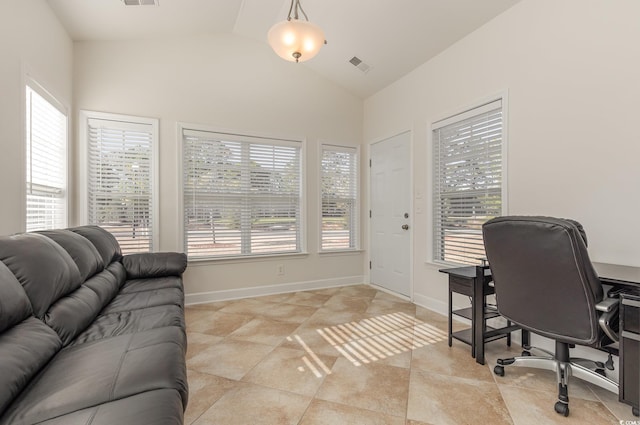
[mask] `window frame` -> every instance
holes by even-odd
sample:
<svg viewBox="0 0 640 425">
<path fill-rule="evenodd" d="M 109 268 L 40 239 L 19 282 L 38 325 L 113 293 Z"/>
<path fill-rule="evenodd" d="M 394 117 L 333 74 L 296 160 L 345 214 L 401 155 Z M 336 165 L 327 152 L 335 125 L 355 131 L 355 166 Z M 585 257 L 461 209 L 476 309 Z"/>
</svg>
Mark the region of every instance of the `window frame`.
<svg viewBox="0 0 640 425">
<path fill-rule="evenodd" d="M 361 150 L 359 146 L 352 146 L 344 144 L 339 144 L 327 142 L 320 142 L 318 149 L 318 198 L 319 206 L 318 211 L 319 215 L 318 224 L 318 254 L 352 253 L 361 251 L 362 235 L 362 200 L 361 173 L 362 171 Z M 342 152 L 353 153 L 355 160 L 355 187 L 356 195 L 354 201 L 354 208 L 353 215 L 355 218 L 355 223 L 350 223 L 349 232 L 353 234 L 353 238 L 355 242 L 353 247 L 329 249 L 323 248 L 323 202 L 324 198 L 323 193 L 323 160 L 325 150 L 332 150 L 338 152 Z"/>
<path fill-rule="evenodd" d="M 438 266 L 444 265 L 451 267 L 469 266 L 471 264 L 447 261 L 439 259 L 435 248 L 437 233 L 435 228 L 436 224 L 435 205 L 436 183 L 435 179 L 436 159 L 434 155 L 435 142 L 434 137 L 434 130 L 443 127 L 443 123 L 448 122 L 446 126 L 478 115 L 483 111 L 473 112 L 494 102 L 501 102 L 502 114 L 501 159 L 501 215 L 508 215 L 508 203 L 508 112 L 509 108 L 508 91 L 505 90 L 476 101 L 468 105 L 439 116 L 432 120 L 427 128 L 427 153 L 428 157 L 427 184 L 427 197 L 430 207 L 428 211 L 429 222 L 427 238 L 429 242 L 427 249 L 427 258 L 424 262 Z"/>
<path fill-rule="evenodd" d="M 257 261 L 264 259 L 283 257 L 299 257 L 308 255 L 307 246 L 307 175 L 307 160 L 306 156 L 307 144 L 306 138 L 291 135 L 271 134 L 244 130 L 240 130 L 207 125 L 182 122 L 178 122 L 176 127 L 178 183 L 178 215 L 180 234 L 179 240 L 182 251 L 188 254 L 187 245 L 188 241 L 184 215 L 185 211 L 184 170 L 184 131 L 206 132 L 227 135 L 237 138 L 250 138 L 260 140 L 267 140 L 280 141 L 291 144 L 300 144 L 300 188 L 299 215 L 300 219 L 299 226 L 299 250 L 295 252 L 280 252 L 251 254 L 206 256 L 188 257 L 189 262 L 199 263 L 216 262 L 214 263 Z"/>
<path fill-rule="evenodd" d="M 152 231 L 151 244 L 149 252 L 155 252 L 159 250 L 159 224 L 160 220 L 159 207 L 160 200 L 159 181 L 159 119 L 146 117 L 86 110 L 79 110 L 79 154 L 81 159 L 79 169 L 80 182 L 79 187 L 79 206 L 80 210 L 79 217 L 82 224 L 89 224 L 89 199 L 88 195 L 89 151 L 89 120 L 91 119 L 148 125 L 152 127 L 151 170 L 151 213 L 153 218 L 151 227 Z"/>
<path fill-rule="evenodd" d="M 22 111 L 21 116 L 22 124 L 22 138 L 23 144 L 21 165 L 23 179 L 22 186 L 22 201 L 21 206 L 22 211 L 21 218 L 23 231 L 27 231 L 27 216 L 28 212 L 27 201 L 28 203 L 27 194 L 28 186 L 27 175 L 29 168 L 27 164 L 28 135 L 30 132 L 27 128 L 28 123 L 27 116 L 27 108 L 28 104 L 27 93 L 28 88 L 40 96 L 63 115 L 65 119 L 64 154 L 63 153 L 64 162 L 63 166 L 64 188 L 63 207 L 64 218 L 62 221 L 62 228 L 68 227 L 69 223 L 70 209 L 70 192 L 69 187 L 71 179 L 70 178 L 70 121 L 69 108 L 37 80 L 26 72 L 23 76 L 22 92 L 21 96 L 22 102 Z M 32 229 L 35 231 L 44 229 Z"/>
</svg>

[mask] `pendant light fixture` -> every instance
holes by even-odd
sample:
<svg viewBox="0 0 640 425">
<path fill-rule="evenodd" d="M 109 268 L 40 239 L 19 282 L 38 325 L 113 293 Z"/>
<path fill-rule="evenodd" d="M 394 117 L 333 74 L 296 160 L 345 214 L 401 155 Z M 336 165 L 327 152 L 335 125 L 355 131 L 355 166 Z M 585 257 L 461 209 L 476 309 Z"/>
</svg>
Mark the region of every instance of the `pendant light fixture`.
<svg viewBox="0 0 640 425">
<path fill-rule="evenodd" d="M 318 25 L 309 22 L 308 18 L 301 6 L 299 0 L 292 0 L 287 19 L 272 26 L 268 33 L 268 42 L 277 55 L 284 59 L 289 61 L 302 62 L 313 58 L 319 51 L 323 44 L 326 44 L 324 33 Z M 299 20 L 299 12 L 304 16 L 304 20 Z"/>
</svg>

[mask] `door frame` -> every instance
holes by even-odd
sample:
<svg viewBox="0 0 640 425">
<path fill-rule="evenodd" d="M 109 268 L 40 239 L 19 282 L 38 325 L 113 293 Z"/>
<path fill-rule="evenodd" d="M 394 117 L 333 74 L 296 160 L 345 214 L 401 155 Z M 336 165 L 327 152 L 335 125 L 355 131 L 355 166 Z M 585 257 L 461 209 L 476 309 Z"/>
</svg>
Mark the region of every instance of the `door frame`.
<svg viewBox="0 0 640 425">
<path fill-rule="evenodd" d="M 414 164 L 412 159 L 415 157 L 414 152 L 414 138 L 415 132 L 410 128 L 404 130 L 393 132 L 387 135 L 375 138 L 366 143 L 366 162 L 367 172 L 365 192 L 367 196 L 365 215 L 367 222 L 366 230 L 367 240 L 366 244 L 367 248 L 366 262 L 365 266 L 367 283 L 374 286 L 376 289 L 384 291 L 401 298 L 405 298 L 412 302 L 414 301 L 414 221 Z M 371 217 L 368 215 L 371 210 L 371 162 L 372 145 L 382 142 L 405 133 L 409 133 L 409 194 L 409 211 L 410 215 L 409 220 L 409 268 L 408 272 L 409 278 L 409 296 L 407 297 L 384 288 L 371 282 L 371 267 L 372 240 Z"/>
</svg>

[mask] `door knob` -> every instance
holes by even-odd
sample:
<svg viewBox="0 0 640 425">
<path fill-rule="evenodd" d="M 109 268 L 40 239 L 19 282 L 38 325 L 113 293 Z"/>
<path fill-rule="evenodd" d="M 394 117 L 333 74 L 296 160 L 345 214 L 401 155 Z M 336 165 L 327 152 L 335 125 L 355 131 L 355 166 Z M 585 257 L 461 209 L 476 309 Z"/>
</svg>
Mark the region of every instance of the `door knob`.
<svg viewBox="0 0 640 425">
<path fill-rule="evenodd" d="M 407 230 L 409 229 L 409 225 L 405 224 L 403 226 L 402 224 L 402 228 L 403 230 Z"/>
</svg>

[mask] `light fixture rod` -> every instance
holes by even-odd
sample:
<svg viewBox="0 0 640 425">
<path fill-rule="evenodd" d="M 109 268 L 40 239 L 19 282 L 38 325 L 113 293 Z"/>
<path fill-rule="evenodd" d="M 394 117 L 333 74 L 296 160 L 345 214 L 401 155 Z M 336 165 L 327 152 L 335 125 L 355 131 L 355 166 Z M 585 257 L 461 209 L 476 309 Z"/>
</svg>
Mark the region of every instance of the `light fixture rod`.
<svg viewBox="0 0 640 425">
<path fill-rule="evenodd" d="M 299 18 L 299 12 L 301 12 L 304 17 L 306 21 L 309 21 L 308 17 L 304 10 L 300 4 L 299 0 L 292 0 L 291 3 L 289 11 L 287 21 L 291 21 L 292 17 L 291 15 L 293 10 L 294 15 L 292 19 L 298 20 Z"/>
<path fill-rule="evenodd" d="M 287 20 L 290 21 L 292 19 L 291 16 L 292 11 L 294 6 L 294 1 L 296 0 L 291 0 L 290 8 L 289 11 Z M 297 15 L 297 11 L 296 10 L 296 15 Z M 297 16 L 296 17 L 297 20 Z"/>
<path fill-rule="evenodd" d="M 304 16 L 306 21 L 309 21 L 308 17 L 301 5 L 299 1 L 300 0 L 295 0 L 296 2 L 297 7 Z M 296 17 L 297 19 L 297 16 Z"/>
</svg>

